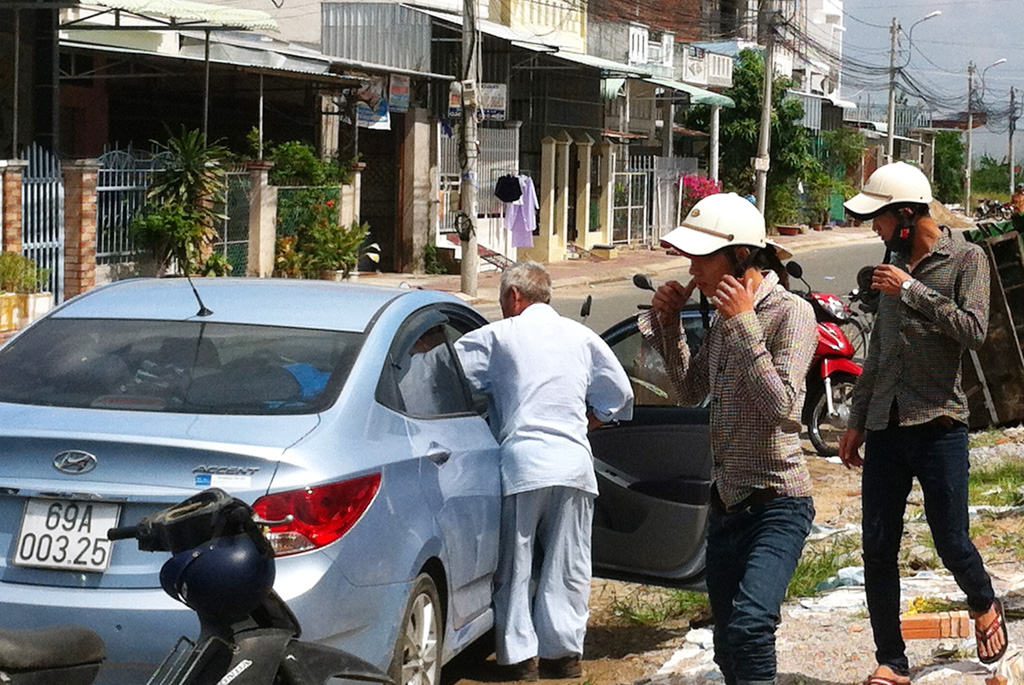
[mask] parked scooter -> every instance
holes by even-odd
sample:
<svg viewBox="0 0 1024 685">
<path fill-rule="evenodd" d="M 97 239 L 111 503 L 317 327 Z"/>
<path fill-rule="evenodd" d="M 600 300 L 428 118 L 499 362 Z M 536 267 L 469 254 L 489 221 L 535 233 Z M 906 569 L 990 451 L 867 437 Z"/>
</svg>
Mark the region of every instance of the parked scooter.
<svg viewBox="0 0 1024 685">
<path fill-rule="evenodd" d="M 835 318 L 836 302 L 849 311 L 839 298 L 831 294 L 814 292 L 803 278 L 802 266 L 790 260 L 785 266 L 789 275 L 802 281 L 806 287 L 806 291 L 791 290 L 809 302 L 814 310 L 817 323 L 817 343 L 806 383 L 806 393 L 803 415 L 809 438 L 818 454 L 826 457 L 838 454 L 839 439 L 847 427 L 854 386 L 863 369 L 854 359 L 854 347 Z"/>
<path fill-rule="evenodd" d="M 260 528 L 277 522 L 257 520 L 249 505 L 214 487 L 143 519 L 137 525 L 109 529 L 109 540 L 136 539 L 140 550 L 172 553 L 159 574 L 164 592 L 197 612 L 201 631 L 196 642 L 182 636 L 147 684 L 151 685 L 322 685 L 334 677 L 385 683 L 392 681 L 374 666 L 346 652 L 299 640 L 300 625 L 284 601 L 272 589 L 275 573 L 273 553 Z M 84 627 L 56 627 L 36 630 L 0 631 L 0 683 L 15 685 L 88 685 L 94 681 L 105 655 L 102 639 Z"/>
</svg>

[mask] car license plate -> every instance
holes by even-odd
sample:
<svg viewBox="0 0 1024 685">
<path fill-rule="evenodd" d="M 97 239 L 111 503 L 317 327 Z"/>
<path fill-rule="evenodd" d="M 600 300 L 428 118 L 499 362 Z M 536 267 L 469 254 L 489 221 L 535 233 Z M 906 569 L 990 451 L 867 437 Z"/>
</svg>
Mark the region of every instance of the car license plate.
<svg viewBox="0 0 1024 685">
<path fill-rule="evenodd" d="M 106 538 L 108 529 L 117 525 L 120 508 L 118 504 L 83 501 L 48 499 L 30 499 L 26 505 L 13 561 L 14 565 L 53 569 L 101 572 L 108 569 L 112 542 Z"/>
</svg>

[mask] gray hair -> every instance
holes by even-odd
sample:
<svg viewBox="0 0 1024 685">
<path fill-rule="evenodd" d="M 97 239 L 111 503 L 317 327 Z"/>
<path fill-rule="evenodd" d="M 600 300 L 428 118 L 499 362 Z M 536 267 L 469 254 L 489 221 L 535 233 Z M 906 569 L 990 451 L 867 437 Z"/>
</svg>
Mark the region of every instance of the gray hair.
<svg viewBox="0 0 1024 685">
<path fill-rule="evenodd" d="M 502 272 L 500 283 L 499 298 L 504 299 L 512 287 L 525 299 L 532 303 L 550 303 L 551 297 L 551 279 L 548 273 L 542 265 L 533 261 L 525 261 L 516 263 Z"/>
</svg>

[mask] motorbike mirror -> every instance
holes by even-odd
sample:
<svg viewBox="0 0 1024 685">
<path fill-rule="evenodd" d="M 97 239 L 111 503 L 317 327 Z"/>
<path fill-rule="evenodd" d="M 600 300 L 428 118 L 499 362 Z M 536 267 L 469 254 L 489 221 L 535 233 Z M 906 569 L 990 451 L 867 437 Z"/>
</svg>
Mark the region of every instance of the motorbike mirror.
<svg viewBox="0 0 1024 685">
<path fill-rule="evenodd" d="M 592 295 L 588 294 L 583 303 L 581 307 L 580 314 L 581 318 L 586 319 L 591 312 L 592 305 L 593 299 Z"/>
<path fill-rule="evenodd" d="M 788 261 L 785 266 L 787 273 L 791 276 L 795 278 L 802 278 L 803 273 L 802 268 L 798 262 L 792 261 Z"/>
<path fill-rule="evenodd" d="M 861 293 L 869 293 L 872 289 L 872 280 L 875 267 L 873 266 L 864 266 L 858 271 L 856 279 L 858 288 Z"/>
<path fill-rule="evenodd" d="M 656 290 L 649 276 L 641 273 L 633 274 L 632 282 L 635 287 L 646 290 L 654 291 Z"/>
</svg>

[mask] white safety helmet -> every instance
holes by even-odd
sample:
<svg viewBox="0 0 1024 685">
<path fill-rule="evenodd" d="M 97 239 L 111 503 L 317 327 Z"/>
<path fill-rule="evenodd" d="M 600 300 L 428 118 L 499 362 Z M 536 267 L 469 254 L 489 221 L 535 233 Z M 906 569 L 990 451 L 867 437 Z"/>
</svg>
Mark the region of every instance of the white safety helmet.
<svg viewBox="0 0 1024 685">
<path fill-rule="evenodd" d="M 931 184 L 923 172 L 916 167 L 904 162 L 895 162 L 879 168 L 872 173 L 860 193 L 844 203 L 845 208 L 852 214 L 859 217 L 872 218 L 880 213 L 888 206 L 901 203 L 910 203 L 929 204 L 932 200 Z"/>
<path fill-rule="evenodd" d="M 719 193 L 708 196 L 697 202 L 680 225 L 661 239 L 662 247 L 693 256 L 706 256 L 722 248 L 735 245 L 762 248 L 766 246 L 766 227 L 764 217 L 750 201 L 734 193 Z"/>
</svg>

